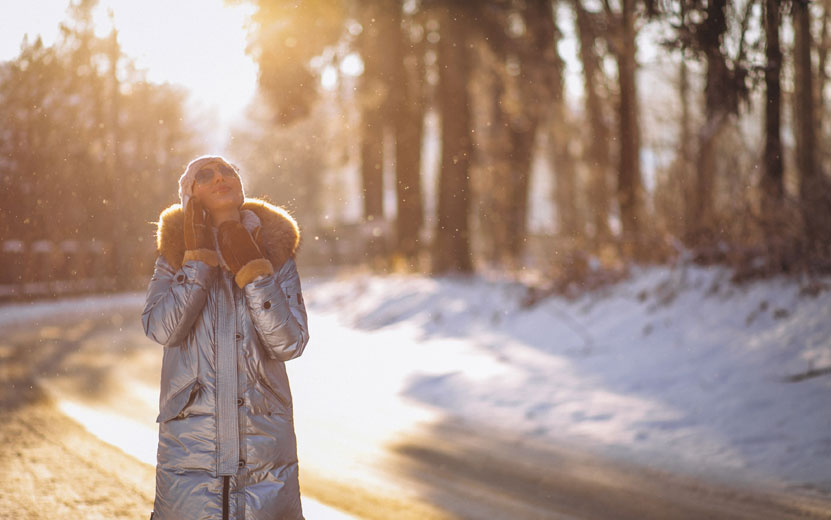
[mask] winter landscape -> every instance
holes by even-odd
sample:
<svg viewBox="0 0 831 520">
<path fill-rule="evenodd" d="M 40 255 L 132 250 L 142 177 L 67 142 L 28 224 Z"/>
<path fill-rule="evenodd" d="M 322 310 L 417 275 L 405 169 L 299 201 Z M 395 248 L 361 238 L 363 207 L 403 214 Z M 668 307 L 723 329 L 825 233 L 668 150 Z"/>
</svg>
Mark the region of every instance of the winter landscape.
<svg viewBox="0 0 831 520">
<path fill-rule="evenodd" d="M 521 444 L 567 446 L 642 467 L 748 489 L 799 496 L 826 506 L 825 513 L 831 496 L 831 411 L 827 408 L 831 295 L 827 279 L 804 281 L 784 278 L 734 285 L 726 269 L 677 266 L 634 270 L 630 279 L 569 299 L 551 295 L 527 307 L 528 289 L 520 283 L 483 276 L 468 279 L 358 273 L 308 277 L 304 287 L 313 338 L 303 356 L 289 364 L 300 442 L 300 458 L 310 471 L 363 475 L 369 462 L 406 435 L 448 421 L 459 421 L 486 437 L 495 432 Z M 138 319 L 143 294 L 0 306 L 0 324 L 4 331 L 28 323 L 45 333 L 48 320 L 78 322 L 118 315 L 118 334 L 95 337 L 81 349 L 108 354 L 98 360 L 115 371 L 95 383 L 108 387 L 118 381 L 126 402 L 145 403 L 139 407 L 91 406 L 84 386 L 73 380 L 71 367 L 38 377 L 64 413 L 85 425 L 94 435 L 150 465 L 155 459 L 154 366 L 161 362 L 159 347 L 142 337 Z M 332 446 L 328 437 L 314 432 L 319 425 L 352 443 Z M 432 442 L 442 444 L 441 431 L 437 429 Z M 4 354 L 9 357 L 15 346 L 7 345 Z"/>
<path fill-rule="evenodd" d="M 176 0 L 41 0 L 0 5 L 0 442 L 0 520 L 179 520 L 752 520 L 831 519 L 831 48 L 831 0 Z"/>
</svg>

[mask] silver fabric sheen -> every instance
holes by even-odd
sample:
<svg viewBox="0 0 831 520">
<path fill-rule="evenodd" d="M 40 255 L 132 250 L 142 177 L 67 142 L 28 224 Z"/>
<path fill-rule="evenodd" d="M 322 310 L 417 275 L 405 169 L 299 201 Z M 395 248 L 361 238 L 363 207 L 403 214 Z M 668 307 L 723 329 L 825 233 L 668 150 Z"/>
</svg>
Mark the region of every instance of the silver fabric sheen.
<svg viewBox="0 0 831 520">
<path fill-rule="evenodd" d="M 230 475 L 229 520 L 302 520 L 298 480 L 298 464 L 291 395 L 284 362 L 301 355 L 309 339 L 307 317 L 295 260 L 290 257 L 275 274 L 258 279 L 239 289 L 229 271 L 193 260 L 176 270 L 160 255 L 149 285 L 142 320 L 147 336 L 165 347 L 162 365 L 154 520 L 222 520 L 222 475 Z"/>
</svg>

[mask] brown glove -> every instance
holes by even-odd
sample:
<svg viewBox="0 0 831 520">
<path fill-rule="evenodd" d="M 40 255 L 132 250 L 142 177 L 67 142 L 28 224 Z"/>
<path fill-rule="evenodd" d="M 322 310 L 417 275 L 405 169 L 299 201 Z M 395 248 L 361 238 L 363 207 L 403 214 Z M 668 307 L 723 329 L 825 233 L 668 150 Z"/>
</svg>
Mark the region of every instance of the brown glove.
<svg viewBox="0 0 831 520">
<path fill-rule="evenodd" d="M 241 289 L 260 275 L 270 275 L 274 273 L 272 263 L 265 258 L 260 248 L 255 240 L 240 221 L 229 220 L 222 223 L 218 228 L 219 250 L 231 270 L 235 275 L 235 281 Z"/>
<path fill-rule="evenodd" d="M 218 266 L 218 257 L 216 253 L 212 231 L 206 221 L 206 214 L 200 201 L 192 196 L 184 210 L 184 235 L 186 251 L 183 259 L 183 263 L 189 260 L 200 260 L 212 266 Z"/>
</svg>

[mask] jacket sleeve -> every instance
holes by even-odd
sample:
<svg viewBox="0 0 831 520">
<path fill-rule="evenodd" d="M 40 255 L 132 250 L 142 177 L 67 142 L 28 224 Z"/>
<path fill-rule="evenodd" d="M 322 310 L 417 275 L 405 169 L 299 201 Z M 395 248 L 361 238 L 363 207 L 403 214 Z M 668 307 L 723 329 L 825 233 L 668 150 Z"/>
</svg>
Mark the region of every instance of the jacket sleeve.
<svg viewBox="0 0 831 520">
<path fill-rule="evenodd" d="M 289 258 L 278 272 L 252 281 L 244 287 L 249 314 L 256 330 L 268 356 L 285 362 L 301 355 L 309 339 L 307 315 L 302 295 L 300 279 L 294 258 Z"/>
<path fill-rule="evenodd" d="M 216 275 L 217 268 L 196 260 L 188 260 L 177 272 L 161 255 L 156 259 L 154 273 L 148 287 L 145 306 L 142 315 L 142 320 L 145 332 L 148 337 L 165 346 L 176 346 L 182 343 L 187 336 L 193 324 L 203 309 L 209 288 Z"/>
</svg>

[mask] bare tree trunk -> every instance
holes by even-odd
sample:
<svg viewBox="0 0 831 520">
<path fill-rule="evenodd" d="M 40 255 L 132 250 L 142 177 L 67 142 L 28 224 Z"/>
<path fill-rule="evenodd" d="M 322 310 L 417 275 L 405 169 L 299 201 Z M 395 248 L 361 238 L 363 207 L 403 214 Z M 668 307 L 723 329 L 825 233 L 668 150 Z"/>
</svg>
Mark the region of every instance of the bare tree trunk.
<svg viewBox="0 0 831 520">
<path fill-rule="evenodd" d="M 554 175 L 554 186 L 553 201 L 557 210 L 558 231 L 560 235 L 574 239 L 582 238 L 582 227 L 578 213 L 577 198 L 577 182 L 575 166 L 575 158 L 571 150 L 572 135 L 575 129 L 565 103 L 565 88 L 564 75 L 565 63 L 557 51 L 557 44 L 560 39 L 561 33 L 552 18 L 552 32 L 554 36 L 552 62 L 551 109 L 548 124 L 548 138 L 549 162 Z"/>
<path fill-rule="evenodd" d="M 489 170 L 502 179 L 495 189 L 505 194 L 503 202 L 498 195 L 486 194 L 498 207 L 496 225 L 488 230 L 495 245 L 504 240 L 495 256 L 511 267 L 520 265 L 527 238 L 527 222 L 532 161 L 535 142 L 540 119 L 551 97 L 553 69 L 558 58 L 554 44 L 556 31 L 551 0 L 528 0 L 520 10 L 524 20 L 524 30 L 510 37 L 506 31 L 505 22 L 508 9 L 495 7 L 483 16 L 479 28 L 489 49 L 495 54 L 497 75 L 494 85 L 493 115 L 497 128 L 491 130 L 495 138 L 489 147 L 495 158 Z M 519 74 L 506 73 L 512 59 Z M 509 99 L 503 105 L 503 93 Z M 500 132 L 500 126 L 504 126 L 504 132 Z M 486 215 L 483 221 L 492 219 Z"/>
<path fill-rule="evenodd" d="M 522 106 L 520 113 L 511 119 L 509 132 L 511 145 L 512 195 L 509 206 L 508 249 L 510 259 L 515 266 L 520 264 L 527 237 L 527 222 L 532 161 L 538 128 L 542 115 L 542 108 L 550 104 L 553 92 L 561 82 L 557 69 L 563 67 L 555 45 L 558 34 L 553 15 L 552 0 L 528 0 L 525 11 L 526 27 L 525 45 L 521 46 L 521 66 L 518 80 Z"/>
<path fill-rule="evenodd" d="M 809 250 L 816 254 L 823 245 L 823 237 L 828 234 L 827 228 L 831 225 L 828 206 L 824 203 L 826 186 L 816 160 L 816 127 L 814 117 L 813 75 L 811 64 L 811 43 L 809 6 L 807 0 L 793 0 L 794 51 L 794 108 L 797 166 L 800 178 L 800 196 L 805 234 Z"/>
<path fill-rule="evenodd" d="M 599 91 L 601 74 L 600 61 L 594 49 L 596 31 L 590 18 L 590 14 L 583 7 L 580 0 L 572 0 L 577 22 L 577 29 L 580 46 L 579 54 L 583 69 L 583 78 L 585 94 L 585 109 L 590 129 L 589 148 L 584 158 L 590 170 L 588 205 L 592 213 L 593 236 L 596 245 L 605 241 L 610 234 L 608 225 L 610 202 L 609 173 L 610 168 L 609 145 L 609 133 L 603 112 L 603 102 Z"/>
<path fill-rule="evenodd" d="M 112 195 L 114 208 L 124 208 L 124 192 L 126 180 L 121 179 L 120 140 L 120 127 L 119 123 L 120 103 L 120 84 L 117 76 L 118 64 L 120 57 L 120 50 L 117 32 L 114 28 L 111 34 L 108 56 L 110 63 L 110 77 L 111 99 L 110 122 L 109 126 L 110 134 L 109 165 L 113 176 Z M 112 223 L 112 248 L 116 289 L 123 290 L 128 288 L 130 276 L 129 263 L 130 254 L 126 248 L 133 241 L 127 241 L 125 237 L 129 236 L 127 229 L 127 219 L 116 217 Z"/>
<path fill-rule="evenodd" d="M 442 8 L 441 27 L 441 37 L 439 43 L 439 76 L 438 96 L 441 113 L 442 143 L 438 193 L 437 225 L 433 247 L 432 273 L 463 272 L 472 272 L 473 268 L 470 247 L 469 222 L 470 196 L 470 167 L 472 151 L 472 143 L 470 135 L 470 103 L 467 85 L 469 74 L 469 57 L 467 52 L 468 22 L 464 8 L 453 2 L 450 6 Z"/>
<path fill-rule="evenodd" d="M 820 36 L 817 46 L 818 63 L 815 90 L 816 94 L 816 113 L 818 114 L 817 127 L 818 138 L 822 143 L 828 138 L 829 134 L 826 111 L 827 107 L 825 96 L 825 88 L 828 83 L 829 77 L 827 70 L 829 47 L 831 47 L 831 32 L 828 27 L 831 23 L 831 0 L 822 0 L 823 9 L 821 21 L 821 29 Z M 827 147 L 821 147 L 817 157 L 821 170 L 828 168 L 828 160 L 831 155 Z"/>
<path fill-rule="evenodd" d="M 679 95 L 681 106 L 679 160 L 679 166 L 676 172 L 677 178 L 677 202 L 680 208 L 682 218 L 681 226 L 672 226 L 679 237 L 684 234 L 684 226 L 693 219 L 692 206 L 689 201 L 691 197 L 692 176 L 691 163 L 693 155 L 692 150 L 692 138 L 690 116 L 690 90 L 689 73 L 685 53 L 683 53 L 679 69 Z"/>
<path fill-rule="evenodd" d="M 399 56 L 395 54 L 400 42 L 401 33 L 400 22 L 400 4 L 378 0 L 363 2 L 359 7 L 362 17 L 363 29 L 360 42 L 364 61 L 364 73 L 361 79 L 362 122 L 361 171 L 363 186 L 364 218 L 367 223 L 365 253 L 374 266 L 382 267 L 390 260 L 391 238 L 386 228 L 384 205 L 384 192 L 385 136 L 394 136 L 395 122 L 393 91 L 399 87 L 394 82 Z"/>
<path fill-rule="evenodd" d="M 638 106 L 636 80 L 636 64 L 635 59 L 636 47 L 634 22 L 635 16 L 635 0 L 622 0 L 621 15 L 622 44 L 617 53 L 620 93 L 619 123 L 620 160 L 617 193 L 622 226 L 624 245 L 630 254 L 640 254 L 640 242 L 643 230 L 642 217 L 642 191 L 639 155 L 640 149 L 640 132 L 638 120 Z"/>
<path fill-rule="evenodd" d="M 399 50 L 395 61 L 396 73 L 394 93 L 396 145 L 396 174 L 397 218 L 396 223 L 397 251 L 412 264 L 421 247 L 420 234 L 424 221 L 420 172 L 421 168 L 421 143 L 423 131 L 424 112 L 423 91 L 424 66 L 423 55 L 424 51 L 422 42 L 413 43 L 407 31 L 402 31 L 398 42 Z M 397 15 L 392 21 L 393 26 L 400 27 L 400 11 L 396 10 Z"/>
<path fill-rule="evenodd" d="M 494 266 L 504 263 L 508 240 L 508 226 L 505 218 L 510 202 L 511 190 L 505 188 L 511 184 L 510 143 L 507 116 L 503 108 L 502 101 L 506 91 L 505 82 L 497 70 L 488 67 L 486 72 L 489 76 L 486 86 L 481 87 L 487 90 L 487 98 L 489 102 L 486 112 L 487 118 L 483 125 L 485 129 L 477 135 L 484 140 L 476 150 L 482 157 L 482 177 L 478 179 L 478 210 L 477 214 L 480 225 L 484 255 L 488 262 Z"/>
<path fill-rule="evenodd" d="M 532 154 L 539 118 L 538 114 L 525 113 L 519 121 L 513 121 L 509 128 L 510 147 L 511 181 L 508 185 L 510 189 L 510 198 L 507 208 L 508 212 L 505 216 L 507 225 L 507 255 L 516 268 L 524 250 L 527 234 L 527 221 Z"/>
<path fill-rule="evenodd" d="M 699 149 L 696 167 L 697 171 L 695 189 L 693 195 L 692 219 L 688 224 L 687 240 L 694 245 L 699 245 L 710 240 L 707 235 L 712 234 L 714 213 L 713 202 L 714 178 L 716 166 L 716 145 L 722 129 L 727 119 L 729 103 L 726 98 L 730 95 L 729 72 L 720 47 L 722 38 L 726 30 L 725 10 L 726 0 L 712 0 L 707 6 L 707 18 L 702 26 L 701 45 L 704 49 L 707 66 L 705 93 L 705 122 L 699 133 Z"/>
<path fill-rule="evenodd" d="M 831 22 L 831 0 L 822 0 L 823 12 L 821 20 L 821 29 L 820 38 L 817 44 L 818 65 L 817 70 L 816 101 L 817 113 L 822 115 L 825 109 L 824 88 L 829 79 L 827 69 L 827 64 L 829 48 L 831 45 L 831 33 L 829 33 L 829 22 Z M 820 131 L 821 136 L 824 133 Z"/>
<path fill-rule="evenodd" d="M 783 178 L 783 165 L 781 135 L 781 89 L 780 84 L 782 57 L 779 40 L 780 20 L 779 0 L 765 0 L 765 26 L 766 44 L 765 48 L 766 58 L 765 78 L 767 102 L 765 106 L 765 145 L 762 183 L 763 213 L 768 217 L 773 217 L 769 213 L 776 212 L 780 204 L 784 193 Z"/>
<path fill-rule="evenodd" d="M 563 105 L 552 107 L 552 115 L 549 127 L 549 159 L 554 175 L 554 194 L 553 198 L 557 213 L 558 231 L 560 235 L 574 239 L 582 238 L 582 226 L 580 220 L 577 201 L 577 179 L 575 167 L 575 159 L 571 153 L 570 136 L 573 126 L 569 121 Z"/>
<path fill-rule="evenodd" d="M 361 174 L 363 189 L 364 219 L 370 221 L 383 218 L 383 156 L 384 118 L 383 108 L 387 98 L 389 86 L 385 84 L 383 74 L 383 61 L 382 54 L 386 51 L 381 36 L 381 13 L 375 2 L 369 2 L 361 7 L 363 18 L 363 30 L 360 43 L 365 68 L 361 81 L 361 88 L 363 100 L 361 142 Z"/>
</svg>

